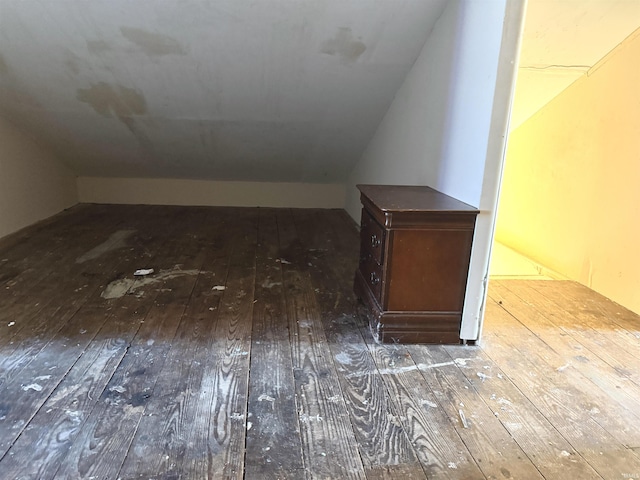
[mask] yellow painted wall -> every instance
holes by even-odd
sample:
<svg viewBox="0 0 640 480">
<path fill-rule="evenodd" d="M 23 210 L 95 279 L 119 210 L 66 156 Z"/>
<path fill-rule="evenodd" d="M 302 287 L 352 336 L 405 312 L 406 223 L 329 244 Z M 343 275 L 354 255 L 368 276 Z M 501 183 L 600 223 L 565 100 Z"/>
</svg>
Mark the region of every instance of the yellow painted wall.
<svg viewBox="0 0 640 480">
<path fill-rule="evenodd" d="M 8 122 L 0 117 L 0 238 L 38 221 L 53 215 L 77 203 L 77 192 L 75 175 L 58 161 L 52 154 L 38 145 L 34 139 L 18 130 Z"/>
<path fill-rule="evenodd" d="M 640 30 L 637 30 L 584 76 L 560 94 L 510 135 L 503 179 L 496 234 L 497 240 L 559 273 L 586 285 L 640 314 Z"/>
</svg>

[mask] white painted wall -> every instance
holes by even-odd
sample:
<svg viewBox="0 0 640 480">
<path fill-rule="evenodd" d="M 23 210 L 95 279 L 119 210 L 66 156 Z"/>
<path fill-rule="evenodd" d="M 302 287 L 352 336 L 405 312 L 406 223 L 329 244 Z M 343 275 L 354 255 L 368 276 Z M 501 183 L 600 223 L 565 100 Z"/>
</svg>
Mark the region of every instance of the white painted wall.
<svg viewBox="0 0 640 480">
<path fill-rule="evenodd" d="M 40 147 L 34 140 L 17 129 L 4 119 L 0 118 L 0 238 L 57 213 L 77 203 L 75 176 L 48 151 Z"/>
<path fill-rule="evenodd" d="M 164 179 L 108 178 L 78 177 L 79 201 L 86 203 L 177 205 L 232 206 L 250 206 L 296 208 L 343 208 L 345 200 L 345 184 L 321 184 L 246 182 Z"/>
<path fill-rule="evenodd" d="M 518 44 L 523 12 L 523 2 L 455 0 L 449 3 L 431 33 L 419 57 L 396 96 L 362 157 L 351 173 L 347 187 L 347 210 L 354 219 L 359 220 L 360 205 L 355 185 L 359 183 L 426 185 L 480 208 L 471 263 L 461 336 L 466 339 L 478 339 L 485 294 L 485 285 L 508 118 Z"/>
<path fill-rule="evenodd" d="M 408 74 L 363 154 L 349 176 L 346 209 L 353 218 L 360 221 L 360 200 L 355 184 L 398 184 L 435 186 L 441 162 L 446 111 L 447 111 L 457 24 L 461 5 L 459 1 L 448 2 L 447 7 L 436 23 L 413 67 Z"/>
</svg>

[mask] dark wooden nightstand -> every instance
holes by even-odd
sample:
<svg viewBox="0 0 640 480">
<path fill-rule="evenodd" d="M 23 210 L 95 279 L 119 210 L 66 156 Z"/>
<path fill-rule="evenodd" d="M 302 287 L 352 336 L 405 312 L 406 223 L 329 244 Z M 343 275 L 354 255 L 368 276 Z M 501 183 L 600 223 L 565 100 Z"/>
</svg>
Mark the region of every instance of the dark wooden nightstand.
<svg viewBox="0 0 640 480">
<path fill-rule="evenodd" d="M 459 332 L 476 217 L 479 210 L 428 187 L 365 185 L 358 185 L 363 206 L 361 228 L 360 262 L 355 276 L 354 291 L 366 306 L 372 332 L 376 340 L 387 343 L 460 343 Z"/>
</svg>

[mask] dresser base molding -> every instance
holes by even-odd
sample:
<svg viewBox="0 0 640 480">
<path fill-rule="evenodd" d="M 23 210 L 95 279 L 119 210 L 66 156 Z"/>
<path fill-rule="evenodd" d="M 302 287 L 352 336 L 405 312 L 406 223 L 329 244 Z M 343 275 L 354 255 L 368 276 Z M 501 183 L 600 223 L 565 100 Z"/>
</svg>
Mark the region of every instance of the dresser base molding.
<svg viewBox="0 0 640 480">
<path fill-rule="evenodd" d="M 368 287 L 366 281 L 359 270 L 355 274 L 354 289 L 357 297 L 362 301 L 366 308 L 366 315 L 369 322 L 369 326 L 375 341 L 381 343 L 428 344 L 457 344 L 461 343 L 459 336 L 461 320 L 461 314 L 456 312 L 439 312 L 383 311 Z"/>
</svg>

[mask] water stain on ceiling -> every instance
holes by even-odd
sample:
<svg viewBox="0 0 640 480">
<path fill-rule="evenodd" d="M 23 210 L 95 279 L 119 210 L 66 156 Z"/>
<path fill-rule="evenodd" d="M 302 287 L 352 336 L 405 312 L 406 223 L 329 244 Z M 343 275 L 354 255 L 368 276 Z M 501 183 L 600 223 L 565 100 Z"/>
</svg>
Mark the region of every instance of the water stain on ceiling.
<svg viewBox="0 0 640 480">
<path fill-rule="evenodd" d="M 111 85 L 104 82 L 100 82 L 88 88 L 77 90 L 77 99 L 81 102 L 89 104 L 96 112 L 105 117 L 109 117 L 113 115 L 126 126 L 136 139 L 138 143 L 138 156 L 145 164 L 151 164 L 155 148 L 152 140 L 139 123 L 136 118 L 146 114 L 147 110 L 146 100 L 142 93 L 135 89 L 118 85 Z"/>
<path fill-rule="evenodd" d="M 169 36 L 158 33 L 149 32 L 142 29 L 131 27 L 123 26 L 119 28 L 123 36 L 136 45 L 146 54 L 150 56 L 177 55 L 185 55 L 186 52 L 183 46 L 176 40 Z"/>
<path fill-rule="evenodd" d="M 340 27 L 334 37 L 324 42 L 321 52 L 333 56 L 338 56 L 342 59 L 349 62 L 355 62 L 365 51 L 367 47 L 362 41 L 354 39 L 351 29 L 347 27 Z"/>
<path fill-rule="evenodd" d="M 357 162 L 448 2 L 444 0 L 349 0 L 301 0 L 281 2 L 246 0 L 182 0 L 178 2 L 136 0 L 28 2 L 17 0 L 0 0 L 0 32 L 3 50 L 0 59 L 0 114 L 50 146 L 52 151 L 78 175 L 192 178 L 227 180 L 311 182 L 343 182 Z"/>
<path fill-rule="evenodd" d="M 133 115 L 142 115 L 147 112 L 146 101 L 142 93 L 134 89 L 118 85 L 111 85 L 104 82 L 100 82 L 85 89 L 77 89 L 77 96 L 78 100 L 91 105 L 96 112 L 104 116 L 116 115 L 118 118 L 129 117 Z"/>
</svg>

